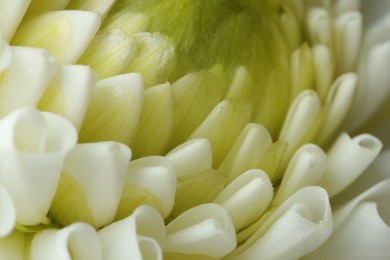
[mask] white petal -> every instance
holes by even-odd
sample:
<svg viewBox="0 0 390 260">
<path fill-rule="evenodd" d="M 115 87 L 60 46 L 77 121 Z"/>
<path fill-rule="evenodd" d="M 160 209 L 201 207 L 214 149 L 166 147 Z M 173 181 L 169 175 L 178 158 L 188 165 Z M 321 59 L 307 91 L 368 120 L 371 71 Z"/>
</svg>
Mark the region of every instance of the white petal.
<svg viewBox="0 0 390 260">
<path fill-rule="evenodd" d="M 336 211 L 334 216 L 335 220 L 335 228 L 334 232 L 327 242 L 310 256 L 308 259 L 388 259 L 388 250 L 390 246 L 390 211 L 388 205 L 390 198 L 390 180 L 388 179 L 379 183 L 363 193 L 340 209 Z"/>
<path fill-rule="evenodd" d="M 11 49 L 6 41 L 4 41 L 1 37 L 1 33 L 0 35 L 0 73 L 10 65 L 12 60 L 12 53 Z"/>
<path fill-rule="evenodd" d="M 333 34 L 332 21 L 330 16 L 326 9 L 317 7 L 309 9 L 307 17 L 308 17 L 307 22 L 308 33 L 312 43 L 315 44 L 324 44 L 330 47 L 333 45 Z"/>
<path fill-rule="evenodd" d="M 81 144 L 77 145 L 74 149 L 69 152 L 64 163 L 63 171 L 71 177 L 77 184 L 81 186 L 86 194 L 90 211 L 96 227 L 100 227 L 109 223 L 113 220 L 119 203 L 124 185 L 125 176 L 128 164 L 131 154 L 130 149 L 126 146 L 122 144 L 113 142 L 100 142 L 102 143 Z"/>
<path fill-rule="evenodd" d="M 376 138 L 370 135 L 366 134 L 361 135 L 351 138 L 346 133 L 340 135 L 328 152 L 328 166 L 324 175 L 319 184 L 326 189 L 330 196 L 334 196 L 344 189 L 349 185 L 369 166 L 379 153 L 382 147 L 381 142 Z"/>
<path fill-rule="evenodd" d="M 103 259 L 112 260 L 110 259 L 121 260 L 129 259 L 140 260 L 144 259 L 151 260 L 162 260 L 162 249 L 165 243 L 165 227 L 164 222 L 160 214 L 153 208 L 149 206 L 142 206 L 137 208 L 132 215 L 122 220 L 116 222 L 102 229 L 98 233 L 102 244 L 103 254 Z"/>
<path fill-rule="evenodd" d="M 146 189 L 160 199 L 162 205 L 164 216 L 162 217 L 167 217 L 172 209 L 174 202 L 176 187 L 176 175 L 174 166 L 167 158 L 154 156 L 155 157 L 146 157 L 132 161 L 129 164 L 126 179 L 126 184 L 132 184 Z"/>
<path fill-rule="evenodd" d="M 304 139 L 308 138 L 316 133 L 312 133 L 314 124 L 318 118 L 321 107 L 320 101 L 317 94 L 312 90 L 305 90 L 295 99 L 293 103 L 290 107 L 286 118 L 279 136 L 279 140 L 284 140 L 288 142 L 288 151 L 293 151 Z"/>
<path fill-rule="evenodd" d="M 209 141 L 203 138 L 201 139 L 196 139 L 188 141 L 178 146 L 167 154 L 166 157 L 174 164 L 176 168 L 176 172 L 177 176 L 181 176 L 193 173 L 202 170 L 212 168 L 212 153 Z"/>
<path fill-rule="evenodd" d="M 0 0 L 0 33 L 8 43 L 12 38 L 12 37 L 23 17 L 29 5 L 31 0 Z"/>
<path fill-rule="evenodd" d="M 96 259 L 97 260 L 102 259 L 102 252 L 99 238 L 95 230 L 89 225 L 82 223 L 76 223 L 60 230 L 48 229 L 38 233 L 35 235 L 31 244 L 30 255 L 30 260 L 50 260 L 54 259 L 63 260 L 77 259 L 84 260 Z"/>
<path fill-rule="evenodd" d="M 333 80 L 335 71 L 334 58 L 332 53 L 332 49 L 325 45 L 315 45 L 312 49 L 314 71 L 315 73 L 315 84 L 316 90 L 321 100 L 323 100 Z"/>
<path fill-rule="evenodd" d="M 12 196 L 16 207 L 18 222 L 23 225 L 32 225 L 41 223 L 46 221 L 46 215 L 56 190 L 65 155 L 75 144 L 77 139 L 77 135 L 73 126 L 63 118 L 53 114 L 43 113 L 30 109 L 20 109 L 10 115 L 2 120 L 0 126 L 0 153 L 1 161 L 6 162 L 0 165 L 0 181 Z"/>
<path fill-rule="evenodd" d="M 248 226 L 258 219 L 263 214 L 270 202 L 273 196 L 273 188 L 267 174 L 261 170 L 255 169 L 247 171 L 238 177 L 219 194 L 213 202 L 222 205 L 228 212 L 234 224 L 236 232 Z"/>
<path fill-rule="evenodd" d="M 183 213 L 167 225 L 167 234 L 165 251 L 189 254 L 197 254 L 219 258 L 223 257 L 232 251 L 236 246 L 236 237 L 233 224 L 227 212 L 223 207 L 216 204 L 204 204 L 193 208 L 192 208 Z"/>
<path fill-rule="evenodd" d="M 249 259 L 265 259 L 270 260 L 275 259 L 279 260 L 286 259 L 297 259 L 311 252 L 320 246 L 329 236 L 332 231 L 333 222 L 331 210 L 328 197 L 326 191 L 318 187 L 305 187 L 294 194 L 287 200 L 265 221 L 257 232 L 243 244 L 242 248 L 238 248 L 237 252 L 234 251 L 230 259 L 238 259 L 242 260 Z"/>
<path fill-rule="evenodd" d="M 358 12 L 348 12 L 337 18 L 335 23 L 336 55 L 338 70 L 341 73 L 352 71 L 354 71 L 359 57 L 359 52 L 361 51 L 362 35 L 363 31 L 362 18 L 361 14 Z"/>
<path fill-rule="evenodd" d="M 294 193 L 304 187 L 318 184 L 324 173 L 326 169 L 327 163 L 327 159 L 326 155 L 321 148 L 315 145 L 311 144 L 306 144 L 299 149 L 294 155 L 290 161 L 288 166 L 286 170 L 279 188 L 273 201 L 273 205 L 279 205 Z"/>
<path fill-rule="evenodd" d="M 333 1 L 333 11 L 336 16 L 341 15 L 345 13 L 356 11 L 360 11 L 361 1 L 362 0 L 340 0 L 336 1 Z M 364 1 L 362 2 L 366 2 L 368 1 Z"/>
<path fill-rule="evenodd" d="M 53 89 L 50 89 L 50 84 L 38 106 L 41 111 L 47 111 L 59 114 L 66 118 L 78 129 L 80 129 L 83 120 L 90 100 L 91 95 L 96 83 L 96 77 L 95 72 L 88 67 L 77 65 L 70 65 L 66 66 L 61 66 L 57 71 L 54 80 L 60 86 L 54 85 Z"/>
<path fill-rule="evenodd" d="M 49 81 L 52 77 L 55 67 L 54 60 L 45 50 L 25 47 L 12 47 L 12 64 L 3 72 L 4 76 L 0 86 L 0 118 L 20 107 L 35 107 L 38 103 Z"/>
<path fill-rule="evenodd" d="M 251 123 L 246 126 L 241 132 L 229 153 L 219 167 L 218 170 L 225 175 L 228 184 L 234 180 L 234 179 L 247 170 L 252 169 L 258 167 L 263 156 L 267 149 L 272 143 L 272 139 L 269 133 L 266 128 L 261 125 Z"/>
<path fill-rule="evenodd" d="M 11 196 L 5 188 L 0 184 L 0 224 L 0 238 L 3 239 L 3 238 L 11 233 L 16 223 L 16 210 Z"/>
<path fill-rule="evenodd" d="M 346 123 L 347 128 L 353 131 L 373 115 L 377 110 L 386 100 L 390 93 L 390 74 L 387 69 L 390 65 L 390 41 L 384 43 L 380 43 L 370 48 L 364 56 L 359 69 L 360 83 L 358 87 L 356 98 L 350 114 Z"/>
</svg>

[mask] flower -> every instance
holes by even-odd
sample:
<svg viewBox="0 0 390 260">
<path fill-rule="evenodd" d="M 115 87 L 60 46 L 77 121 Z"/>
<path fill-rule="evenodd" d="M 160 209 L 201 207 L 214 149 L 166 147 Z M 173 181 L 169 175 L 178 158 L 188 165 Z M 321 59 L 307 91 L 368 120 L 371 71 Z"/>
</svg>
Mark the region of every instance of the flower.
<svg viewBox="0 0 390 260">
<path fill-rule="evenodd" d="M 0 201 L 2 225 L 0 229 L 0 256 L 9 259 L 221 259 L 313 259 L 333 257 L 345 259 L 373 257 L 383 259 L 389 245 L 387 152 L 380 153 L 383 143 L 373 135 L 361 133 L 359 128 L 373 126 L 373 122 L 382 120 L 389 94 L 389 42 L 384 33 L 390 29 L 388 15 L 364 28 L 363 19 L 370 16 L 365 3 L 358 1 L 295 1 L 291 0 L 241 1 L 97 1 L 91 0 L 21 1 L 0 1 Z M 344 131 L 357 133 L 353 138 Z"/>
</svg>

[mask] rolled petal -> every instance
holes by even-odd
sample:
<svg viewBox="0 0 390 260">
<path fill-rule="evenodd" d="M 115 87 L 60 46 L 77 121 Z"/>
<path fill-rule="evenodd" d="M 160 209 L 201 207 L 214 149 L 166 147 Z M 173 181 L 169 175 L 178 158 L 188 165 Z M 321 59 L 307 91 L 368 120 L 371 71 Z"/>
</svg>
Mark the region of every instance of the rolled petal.
<svg viewBox="0 0 390 260">
<path fill-rule="evenodd" d="M 328 196 L 325 190 L 319 187 L 305 187 L 294 194 L 273 212 L 265 221 L 253 236 L 248 239 L 243 245 L 239 247 L 232 253 L 228 259 L 265 259 L 269 260 L 274 259 L 297 259 L 313 251 L 323 244 L 330 235 L 332 231 L 333 223 L 331 209 Z"/>
<path fill-rule="evenodd" d="M 4 38 L 8 42 L 10 42 L 24 15 L 29 5 L 31 0 L 2 0 L 0 3 L 0 33 Z"/>
<path fill-rule="evenodd" d="M 317 185 L 321 179 L 327 167 L 327 157 L 320 147 L 313 144 L 306 144 L 300 148 L 294 155 L 290 161 L 277 192 L 275 197 L 272 203 L 274 205 L 279 205 L 285 200 L 293 194 L 302 188 L 308 186 Z"/>
<path fill-rule="evenodd" d="M 100 18 L 96 13 L 84 11 L 73 11 L 68 10 L 64 11 L 59 11 L 44 13 L 37 16 L 21 24 L 14 36 L 12 42 L 13 45 L 29 46 L 47 49 L 56 59 L 60 64 L 71 64 L 77 62 L 81 55 L 83 53 L 98 30 L 100 25 Z"/>
<path fill-rule="evenodd" d="M 0 84 L 0 117 L 3 117 L 7 114 L 21 107 L 34 107 L 38 104 L 39 100 L 43 94 L 47 85 L 52 77 L 55 70 L 55 65 L 53 57 L 52 58 L 46 50 L 24 47 L 11 47 L 12 55 L 12 61 L 8 68 L 4 72 L 2 81 Z"/>
<path fill-rule="evenodd" d="M 361 0 L 340 0 L 338 1 L 334 1 L 333 4 L 333 11 L 335 15 L 341 15 L 345 13 L 356 11 L 360 11 L 361 9 Z"/>
<path fill-rule="evenodd" d="M 337 59 L 337 69 L 339 73 L 349 72 L 355 70 L 361 49 L 362 37 L 363 30 L 362 19 L 362 15 L 358 12 L 348 12 L 338 17 L 335 23 L 335 37 L 336 41 L 335 48 L 336 53 L 335 56 Z"/>
<path fill-rule="evenodd" d="M 229 185 L 215 198 L 213 202 L 222 205 L 228 212 L 234 224 L 236 232 L 237 232 L 255 222 L 264 212 L 268 206 L 273 196 L 273 188 L 267 174 L 260 170 L 255 169 L 253 170 L 249 170 L 238 177 Z"/>
<path fill-rule="evenodd" d="M 164 248 L 166 231 L 164 222 L 160 214 L 153 208 L 149 206 L 142 206 L 137 208 L 132 215 L 122 220 L 115 222 L 99 231 L 99 236 L 101 241 L 103 253 L 103 259 L 113 259 L 122 260 L 129 259 L 140 260 L 144 259 L 153 260 L 162 260 L 162 248 Z"/>
<path fill-rule="evenodd" d="M 313 44 L 324 44 L 330 47 L 333 46 L 333 27 L 332 20 L 327 10 L 323 8 L 318 7 L 314 7 L 309 9 L 308 14 L 307 24 L 308 32 L 310 39 Z"/>
<path fill-rule="evenodd" d="M 353 103 L 354 98 L 357 87 L 357 75 L 354 73 L 348 73 L 344 74 L 337 78 L 330 88 L 326 98 L 324 106 L 325 112 L 323 120 L 317 134 L 316 139 L 318 144 L 326 145 L 329 139 L 333 136 L 335 131 L 340 127 L 343 121 L 346 117 Z"/>
<path fill-rule="evenodd" d="M 144 93 L 143 102 L 136 136 L 131 144 L 134 155 L 136 158 L 158 154 L 165 154 L 172 134 L 175 111 L 171 86 L 168 82 L 166 83 L 149 88 Z"/>
<path fill-rule="evenodd" d="M 83 120 L 89 103 L 92 91 L 94 89 L 96 81 L 96 75 L 89 67 L 76 65 L 70 65 L 66 66 L 61 66 L 54 75 L 54 79 L 50 83 L 37 106 L 39 110 L 55 113 L 63 116 L 69 120 L 77 129 L 80 129 Z"/>
<path fill-rule="evenodd" d="M 98 82 L 96 88 L 93 93 L 83 124 L 80 131 L 80 142 L 113 141 L 121 142 L 125 144 L 129 144 L 135 134 L 142 105 L 143 95 L 143 81 L 140 75 L 136 73 L 124 74 L 109 78 Z"/>
<path fill-rule="evenodd" d="M 177 180 L 174 165 L 167 159 L 163 157 L 154 156 L 150 157 L 146 157 L 132 161 L 129 164 L 126 176 L 124 192 L 122 196 L 118 211 L 120 218 L 131 212 L 140 205 L 151 196 L 157 199 L 158 206 L 152 205 L 159 209 L 161 208 L 161 214 L 163 217 L 167 217 L 171 211 L 174 203 Z M 146 195 L 143 190 L 147 191 Z"/>
<path fill-rule="evenodd" d="M 227 183 L 230 183 L 241 174 L 249 169 L 253 169 L 258 167 L 263 157 L 267 150 L 272 144 L 272 139 L 269 133 L 266 128 L 258 124 L 250 123 L 243 129 L 238 137 L 229 153 L 226 157 L 221 164 L 218 169 L 221 173 L 225 175 Z"/>
<path fill-rule="evenodd" d="M 227 212 L 223 207 L 216 204 L 204 204 L 190 209 L 179 216 L 167 225 L 166 230 L 167 232 L 166 243 L 164 251 L 171 252 L 189 254 L 196 254 L 220 258 L 231 252 L 236 246 L 236 237 L 233 224 Z"/>
<path fill-rule="evenodd" d="M 239 100 L 224 100 L 217 105 L 214 109 L 190 136 L 189 139 L 200 138 L 207 138 L 211 145 L 213 152 L 213 163 L 214 167 L 218 167 L 230 150 L 242 129 L 249 123 L 251 114 L 251 107 L 249 103 Z"/>
<path fill-rule="evenodd" d="M 117 8 L 109 13 L 102 25 L 101 30 L 109 30 L 118 29 L 128 34 L 139 32 L 143 32 L 148 31 L 149 26 L 150 22 L 150 16 L 145 13 L 141 12 L 134 12 L 131 7 L 122 4 L 122 6 L 116 5 Z"/>
<path fill-rule="evenodd" d="M 47 260 L 55 259 L 62 260 L 77 259 L 84 260 L 95 259 L 97 260 L 102 259 L 102 250 L 98 235 L 92 227 L 83 223 L 75 223 L 67 227 L 59 230 L 47 229 L 36 234 L 32 240 L 29 259 L 34 260 Z"/>
<path fill-rule="evenodd" d="M 328 241 L 316 251 L 307 258 L 310 259 L 327 259 L 331 258 L 336 259 L 388 259 L 388 249 L 390 245 L 390 213 L 388 205 L 390 198 L 390 180 L 388 179 L 379 183 L 360 195 L 356 198 L 335 212 L 335 229 Z"/>
<path fill-rule="evenodd" d="M 293 103 L 290 107 L 286 118 L 279 136 L 279 140 L 287 141 L 288 145 L 288 153 L 291 153 L 295 149 L 302 143 L 311 139 L 315 133 L 317 127 L 315 127 L 316 123 L 318 119 L 321 108 L 320 101 L 316 93 L 312 90 L 305 90 L 295 99 Z"/>
<path fill-rule="evenodd" d="M 16 223 L 16 211 L 14 203 L 11 196 L 5 188 L 0 184 L 0 224 L 0 238 L 3 239 L 3 238 L 11 233 Z"/>
<path fill-rule="evenodd" d="M 327 190 L 330 196 L 336 195 L 353 182 L 373 161 L 379 153 L 382 147 L 380 140 L 368 134 L 363 134 L 352 138 L 344 133 L 337 139 L 328 152 L 328 165 L 325 173 L 319 184 Z"/>
<path fill-rule="evenodd" d="M 0 167 L 0 180 L 3 185 L 8 191 L 14 201 L 16 209 L 18 222 L 23 225 L 35 225 L 43 222 L 47 222 L 46 216 L 57 187 L 64 159 L 69 150 L 75 145 L 77 139 L 77 135 L 73 126 L 63 118 L 53 114 L 43 113 L 30 109 L 20 109 L 3 119 L 0 124 L 0 156 L 2 161 L 8 163 L 2 163 Z"/>
<path fill-rule="evenodd" d="M 195 139 L 186 142 L 177 147 L 168 153 L 166 156 L 175 166 L 177 176 L 182 176 L 202 170 L 208 169 L 212 167 L 212 151 L 209 143 L 207 139 Z"/>
<path fill-rule="evenodd" d="M 81 144 L 77 145 L 67 156 L 64 164 L 62 176 L 54 199 L 50 209 L 50 215 L 58 222 L 65 226 L 77 221 L 82 221 L 87 222 L 96 227 L 101 227 L 110 223 L 115 217 L 124 186 L 124 182 L 129 160 L 131 155 L 130 149 L 126 146 L 122 144 L 111 142 L 101 142 L 103 143 Z M 77 196 L 80 192 L 84 196 Z M 88 212 L 83 214 L 83 211 Z"/>
<path fill-rule="evenodd" d="M 329 88 L 332 83 L 334 77 L 335 71 L 334 56 L 333 58 L 332 49 L 325 45 L 317 45 L 312 48 L 313 63 L 315 76 L 315 84 L 316 90 L 321 100 L 325 98 Z"/>
</svg>

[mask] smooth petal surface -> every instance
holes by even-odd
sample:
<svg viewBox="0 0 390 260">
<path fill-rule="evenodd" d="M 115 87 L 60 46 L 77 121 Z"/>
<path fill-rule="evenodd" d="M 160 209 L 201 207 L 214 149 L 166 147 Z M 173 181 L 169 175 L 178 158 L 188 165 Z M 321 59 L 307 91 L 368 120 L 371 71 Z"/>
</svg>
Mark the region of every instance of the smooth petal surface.
<svg viewBox="0 0 390 260">
<path fill-rule="evenodd" d="M 77 135 L 73 126 L 63 118 L 53 114 L 43 113 L 30 109 L 20 109 L 3 119 L 0 123 L 0 156 L 2 163 L 0 166 L 0 181 L 10 194 L 14 201 L 16 209 L 18 222 L 23 225 L 34 225 L 47 221 L 46 216 L 48 210 L 55 193 L 64 159 L 67 153 L 75 144 L 77 139 Z"/>
<path fill-rule="evenodd" d="M 79 198 L 71 195 L 76 192 L 67 186 L 70 184 L 65 183 L 61 180 L 50 210 L 50 215 L 55 218 L 57 222 L 66 225 L 76 221 L 85 221 L 96 227 L 101 227 L 110 223 L 115 217 L 124 186 L 125 175 L 127 170 L 128 162 L 131 156 L 130 148 L 122 144 L 113 142 L 100 142 L 102 143 L 82 144 L 77 145 L 73 150 L 69 152 L 66 158 L 63 169 L 63 174 L 67 175 L 73 183 L 73 186 L 76 187 L 85 194 L 86 202 Z M 90 213 L 91 219 L 82 219 L 80 211 L 86 211 Z M 83 204 L 77 208 L 77 204 Z"/>
<path fill-rule="evenodd" d="M 238 177 L 229 185 L 215 198 L 213 202 L 222 205 L 228 212 L 234 224 L 236 232 L 237 232 L 255 222 L 265 211 L 272 199 L 273 195 L 273 188 L 267 174 L 260 170 L 254 169 L 247 171 Z"/>
<path fill-rule="evenodd" d="M 12 61 L 8 68 L 3 73 L 3 78 L 0 84 L 0 117 L 3 117 L 9 113 L 21 107 L 35 107 L 38 103 L 55 71 L 55 65 L 53 57 L 52 58 L 46 50 L 24 47 L 11 47 L 12 55 Z"/>
<path fill-rule="evenodd" d="M 16 223 L 16 210 L 11 196 L 5 188 L 0 184 L 0 224 L 0 237 L 1 239 L 11 233 Z"/>
<path fill-rule="evenodd" d="M 189 254 L 196 254 L 220 258 L 231 252 L 236 246 L 236 238 L 233 224 L 227 212 L 223 207 L 216 204 L 204 204 L 193 208 L 192 208 L 179 216 L 167 225 L 167 229 L 166 245 L 164 251 Z"/>
<path fill-rule="evenodd" d="M 137 208 L 132 215 L 122 220 L 115 222 L 99 231 L 99 236 L 102 244 L 103 254 L 103 259 L 112 260 L 110 259 L 123 260 L 127 259 L 142 260 L 162 260 L 162 249 L 165 244 L 165 227 L 164 222 L 160 214 L 153 208 L 149 206 L 142 206 Z"/>
<path fill-rule="evenodd" d="M 328 165 L 325 173 L 319 184 L 327 190 L 330 196 L 334 196 L 353 182 L 373 161 L 379 153 L 382 147 L 382 143 L 376 138 L 367 134 L 360 135 L 353 138 L 344 133 L 336 140 L 331 148 L 328 152 Z"/>
<path fill-rule="evenodd" d="M 83 120 L 90 100 L 91 95 L 96 83 L 96 75 L 89 67 L 76 65 L 70 65 L 66 66 L 61 66 L 57 71 L 42 97 L 37 107 L 42 111 L 47 111 L 61 115 L 68 119 L 77 129 L 80 129 Z"/>
<path fill-rule="evenodd" d="M 388 205 L 390 198 L 390 180 L 388 179 L 377 184 L 335 212 L 335 230 L 327 242 L 315 252 L 308 257 L 308 259 L 327 259 L 331 258 L 336 259 L 388 259 L 388 251 L 390 244 L 390 211 Z"/>
<path fill-rule="evenodd" d="M 294 194 L 281 205 L 265 220 L 255 234 L 251 237 L 242 245 L 237 248 L 227 259 L 238 259 L 242 260 L 249 259 L 265 259 L 269 260 L 274 259 L 297 259 L 313 251 L 323 244 L 330 235 L 332 231 L 333 223 L 331 209 L 328 196 L 325 190 L 319 187 L 305 187 Z"/>
<path fill-rule="evenodd" d="M 11 40 L 14 33 L 18 27 L 31 1 L 32 0 L 2 0 L 0 3 L 0 33 L 8 43 Z"/>
<path fill-rule="evenodd" d="M 6 41 L 1 37 L 1 33 L 0 36 L 0 73 L 10 65 L 12 60 L 12 52 L 10 47 Z"/>
<path fill-rule="evenodd" d="M 36 234 L 33 239 L 31 244 L 30 255 L 30 260 L 50 260 L 54 259 L 63 260 L 69 260 L 74 259 L 87 260 L 94 259 L 98 260 L 102 259 L 102 250 L 98 235 L 92 227 L 83 223 L 75 223 L 67 227 L 59 230 L 47 229 Z"/>
</svg>

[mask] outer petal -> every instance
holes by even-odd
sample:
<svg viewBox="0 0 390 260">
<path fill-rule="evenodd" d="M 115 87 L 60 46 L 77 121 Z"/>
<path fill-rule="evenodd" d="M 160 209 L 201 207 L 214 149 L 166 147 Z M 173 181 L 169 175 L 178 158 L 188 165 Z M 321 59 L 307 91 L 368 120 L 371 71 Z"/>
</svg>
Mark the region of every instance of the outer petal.
<svg viewBox="0 0 390 260">
<path fill-rule="evenodd" d="M 120 221 L 114 223 L 106 227 L 99 231 L 99 236 L 101 240 L 103 251 L 103 259 L 112 260 L 110 259 L 122 260 L 129 259 L 140 260 L 144 259 L 151 260 L 162 260 L 162 249 L 165 243 L 165 229 L 164 222 L 160 214 L 153 208 L 149 206 L 141 206 L 130 216 Z"/>
<path fill-rule="evenodd" d="M 30 109 L 21 109 L 10 115 L 1 121 L 0 126 L 0 157 L 2 162 L 0 166 L 0 181 L 12 196 L 16 207 L 18 222 L 24 225 L 32 225 L 41 223 L 46 221 L 46 215 L 56 190 L 64 158 L 68 151 L 75 145 L 77 137 L 74 127 L 62 117 L 53 114 L 43 113 Z"/>
<path fill-rule="evenodd" d="M 255 234 L 233 252 L 228 259 L 265 259 L 269 260 L 274 259 L 297 259 L 313 251 L 326 241 L 332 231 L 333 222 L 329 200 L 326 191 L 319 187 L 305 187 L 294 194 L 279 207 L 268 217 Z"/>
<path fill-rule="evenodd" d="M 16 223 L 16 210 L 11 196 L 5 188 L 0 184 L 0 234 L 0 238 L 2 238 L 6 236 L 10 233 L 11 233 Z"/>
<path fill-rule="evenodd" d="M 89 225 L 82 223 L 76 223 L 60 230 L 48 229 L 38 233 L 34 237 L 31 244 L 30 255 L 30 260 L 50 260 L 54 259 L 63 260 L 75 259 L 86 260 L 94 259 L 98 260 L 102 258 L 102 253 L 99 238 L 95 230 Z"/>
</svg>

